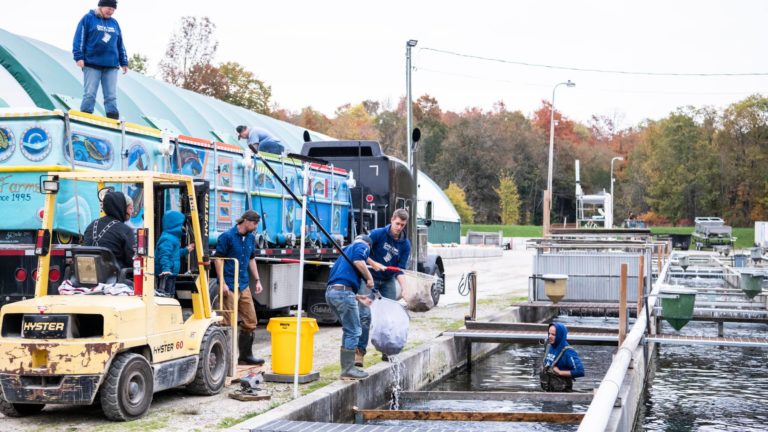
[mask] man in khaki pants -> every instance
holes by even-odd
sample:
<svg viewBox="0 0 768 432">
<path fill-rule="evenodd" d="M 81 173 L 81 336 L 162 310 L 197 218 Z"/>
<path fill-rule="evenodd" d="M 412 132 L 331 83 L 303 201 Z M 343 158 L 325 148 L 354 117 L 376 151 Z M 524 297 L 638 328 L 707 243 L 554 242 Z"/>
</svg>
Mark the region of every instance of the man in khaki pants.
<svg viewBox="0 0 768 432">
<path fill-rule="evenodd" d="M 262 289 L 255 259 L 256 240 L 253 234 L 258 225 L 260 218 L 259 214 L 249 209 L 236 221 L 237 225 L 219 236 L 216 247 L 216 256 L 237 259 L 239 264 L 238 280 L 239 290 L 238 312 L 240 332 L 238 337 L 239 355 L 239 362 L 242 364 L 263 365 L 265 360 L 253 357 L 253 333 L 257 325 L 257 318 L 253 301 L 249 288 L 249 273 L 255 280 L 255 293 L 260 293 Z M 234 306 L 234 263 L 230 261 L 215 260 L 218 282 L 223 292 L 223 309 L 232 310 Z M 224 312 L 223 316 L 225 325 L 230 325 L 230 313 Z"/>
</svg>

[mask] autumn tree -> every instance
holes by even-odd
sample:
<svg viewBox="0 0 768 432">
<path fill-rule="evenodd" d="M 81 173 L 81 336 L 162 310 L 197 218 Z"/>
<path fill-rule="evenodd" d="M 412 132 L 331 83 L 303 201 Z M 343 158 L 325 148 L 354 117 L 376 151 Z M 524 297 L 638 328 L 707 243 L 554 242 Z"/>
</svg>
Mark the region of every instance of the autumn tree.
<svg viewBox="0 0 768 432">
<path fill-rule="evenodd" d="M 195 92 L 223 100 L 229 94 L 229 83 L 227 77 L 221 73 L 220 69 L 208 63 L 194 65 L 190 70 L 188 78 L 184 82 L 184 88 Z"/>
<path fill-rule="evenodd" d="M 328 134 L 333 122 L 321 112 L 314 110 L 310 105 L 302 109 L 298 115 L 292 117 L 291 122 L 296 125 L 307 129 L 326 134 Z"/>
<path fill-rule="evenodd" d="M 467 202 L 464 190 L 455 183 L 451 182 L 444 192 L 451 202 L 459 215 L 462 223 L 469 224 L 474 223 L 474 210 Z"/>
<path fill-rule="evenodd" d="M 489 126 L 489 115 L 478 108 L 463 113 L 462 117 L 455 126 L 450 128 L 443 144 L 445 149 L 439 156 L 435 175 L 438 180 L 438 184 L 447 184 L 453 182 L 462 185 L 467 193 L 467 202 L 473 207 L 477 220 L 481 223 L 498 223 L 500 219 L 496 202 L 497 197 L 492 188 L 498 184 L 497 174 L 502 167 L 499 155 L 498 142 L 494 141 Z"/>
<path fill-rule="evenodd" d="M 768 216 L 768 153 L 768 98 L 758 95 L 754 95 L 735 103 L 726 108 L 722 116 L 722 128 L 715 141 L 722 174 L 711 181 L 722 181 L 721 185 L 723 214 L 729 222 L 740 225 L 747 225 L 756 220 L 765 220 Z"/>
<path fill-rule="evenodd" d="M 494 189 L 499 198 L 500 211 L 502 224 L 507 225 L 511 225 L 518 224 L 520 219 L 520 199 L 516 185 L 512 176 L 504 174 L 500 176 L 498 187 Z"/>
<path fill-rule="evenodd" d="M 135 52 L 128 60 L 128 68 L 132 71 L 142 74 L 147 74 L 147 67 L 148 57 Z"/>
<path fill-rule="evenodd" d="M 420 128 L 422 137 L 415 157 L 419 158 L 420 167 L 427 173 L 433 172 L 439 156 L 443 149 L 443 144 L 448 132 L 448 127 L 442 120 L 442 111 L 436 99 L 426 94 L 417 99 L 414 105 L 414 126 Z"/>
<path fill-rule="evenodd" d="M 165 58 L 160 63 L 161 76 L 165 81 L 185 89 L 185 84 L 191 75 L 193 68 L 212 63 L 219 44 L 214 38 L 215 24 L 207 17 L 200 17 L 186 16 L 181 18 L 180 26 L 172 36 L 166 50 Z"/>
<path fill-rule="evenodd" d="M 407 160 L 406 147 L 406 129 L 405 106 L 404 98 L 402 98 L 396 108 L 392 109 L 388 109 L 382 106 L 375 120 L 375 125 L 377 129 L 382 150 L 385 154 L 396 157 L 402 160 Z"/>
<path fill-rule="evenodd" d="M 710 151 L 701 127 L 696 120 L 696 112 L 691 109 L 680 109 L 659 122 L 648 135 L 649 157 L 645 171 L 650 176 L 648 186 L 646 199 L 651 208 L 674 222 L 683 219 L 691 220 L 696 216 L 701 216 L 713 210 L 706 204 L 709 200 L 713 165 L 716 155 Z"/>
<path fill-rule="evenodd" d="M 253 73 L 247 70 L 237 62 L 227 62 L 221 64 L 218 69 L 220 74 L 225 78 L 226 85 L 226 94 L 219 98 L 226 102 L 263 114 L 269 114 L 270 109 L 271 87 L 266 85 L 263 81 L 257 79 Z"/>
<path fill-rule="evenodd" d="M 374 122 L 375 118 L 367 111 L 364 105 L 361 103 L 356 105 L 347 104 L 340 107 L 336 110 L 336 117 L 331 127 L 328 132 L 329 135 L 343 139 L 378 140 L 378 133 Z"/>
</svg>

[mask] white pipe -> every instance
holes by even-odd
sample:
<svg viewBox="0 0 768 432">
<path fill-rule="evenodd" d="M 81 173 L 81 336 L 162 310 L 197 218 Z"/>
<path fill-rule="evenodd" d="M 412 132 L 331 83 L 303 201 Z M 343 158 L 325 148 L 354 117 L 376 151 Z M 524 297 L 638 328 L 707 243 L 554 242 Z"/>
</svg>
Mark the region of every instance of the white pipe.
<svg viewBox="0 0 768 432">
<path fill-rule="evenodd" d="M 303 185 L 302 198 L 302 212 L 300 234 L 301 232 L 299 266 L 297 312 L 296 320 L 297 326 L 296 330 L 295 351 L 294 371 L 293 392 L 293 398 L 296 399 L 299 397 L 298 385 L 299 387 L 299 375 L 301 342 L 302 310 L 303 281 L 304 273 L 305 251 L 305 234 L 307 207 L 307 196 L 310 190 L 311 181 L 309 175 L 309 163 L 304 163 L 304 177 L 302 180 Z"/>
<path fill-rule="evenodd" d="M 579 427 L 578 432 L 584 432 L 605 431 L 622 383 L 626 374 L 634 352 L 641 341 L 645 332 L 647 321 L 645 313 L 641 313 L 637 318 L 628 336 L 615 355 L 611 365 L 604 377 Z M 668 261 L 659 276 L 652 292 L 649 296 L 648 306 L 654 309 L 659 288 L 666 277 L 669 267 Z"/>
</svg>

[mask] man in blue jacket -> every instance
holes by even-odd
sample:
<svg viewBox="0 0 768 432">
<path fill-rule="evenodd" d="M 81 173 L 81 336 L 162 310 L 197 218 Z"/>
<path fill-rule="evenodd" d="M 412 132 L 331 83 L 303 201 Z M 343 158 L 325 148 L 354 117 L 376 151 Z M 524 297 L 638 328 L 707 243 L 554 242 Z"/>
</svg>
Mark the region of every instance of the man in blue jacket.
<svg viewBox="0 0 768 432">
<path fill-rule="evenodd" d="M 344 252 L 353 263 L 352 266 L 343 256 L 337 259 L 330 272 L 326 293 L 326 301 L 341 322 L 343 333 L 341 351 L 340 349 L 341 378 L 350 380 L 367 378 L 368 374 L 355 365 L 356 353 L 360 348 L 361 336 L 364 331 L 367 335 L 370 324 L 370 311 L 367 320 L 363 317 L 362 307 L 367 311 L 372 301 L 360 287 L 361 275 L 365 278 L 367 288 L 373 288 L 373 279 L 366 265 L 370 250 L 371 240 L 369 236 L 361 235 L 356 238 L 354 242 L 345 248 Z M 367 346 L 367 338 L 363 346 L 363 350 Z"/>
<path fill-rule="evenodd" d="M 375 269 L 374 278 L 375 287 L 382 296 L 397 301 L 397 290 L 396 281 L 400 285 L 402 297 L 406 290 L 406 282 L 402 270 L 407 268 L 410 256 L 411 248 L 410 241 L 407 237 L 405 229 L 409 216 L 406 209 L 397 209 L 393 213 L 390 224 L 384 227 L 372 230 L 369 235 L 372 240 L 371 253 L 367 263 Z M 387 270 L 387 267 L 398 267 L 401 271 Z"/>
<path fill-rule="evenodd" d="M 397 301 L 397 287 L 396 283 L 400 285 L 401 291 L 400 296 L 404 296 L 407 289 L 405 277 L 402 270 L 407 268 L 411 250 L 411 245 L 405 230 L 409 217 L 407 210 L 403 209 L 398 209 L 393 212 L 389 225 L 372 230 L 369 234 L 372 241 L 370 257 L 366 260 L 373 269 L 374 287 L 382 296 Z M 367 350 L 363 348 L 357 351 L 356 363 L 362 364 Z M 361 346 L 366 347 L 368 342 L 369 334 L 364 330 L 361 340 Z M 400 271 L 387 270 L 387 267 L 398 267 Z M 384 361 L 388 360 L 387 355 L 381 355 Z M 368 311 L 362 315 L 370 316 L 370 311 Z"/>
<path fill-rule="evenodd" d="M 253 332 L 256 328 L 258 322 L 252 297 L 249 287 L 249 275 L 255 279 L 255 293 L 259 294 L 263 289 L 261 284 L 255 259 L 256 243 L 253 233 L 256 229 L 260 220 L 260 215 L 252 210 L 247 210 L 241 217 L 236 220 L 237 225 L 220 235 L 217 240 L 216 249 L 216 256 L 238 259 L 238 287 L 234 283 L 234 263 L 230 261 L 215 260 L 215 266 L 219 285 L 223 290 L 223 298 L 221 302 L 226 310 L 232 310 L 234 306 L 234 289 L 238 289 L 238 312 L 240 332 L 238 337 L 239 361 L 244 364 L 259 365 L 264 364 L 264 359 L 255 358 L 252 353 L 254 337 Z M 223 311 L 224 325 L 230 325 L 231 314 Z"/>
<path fill-rule="evenodd" d="M 182 230 L 185 221 L 185 217 L 182 213 L 172 210 L 163 215 L 162 226 L 163 230 L 155 249 L 155 274 L 160 276 L 161 283 L 160 291 L 172 298 L 175 296 L 175 282 L 181 266 L 180 260 L 194 250 L 194 243 L 189 244 L 186 248 L 181 248 Z"/>
<path fill-rule="evenodd" d="M 544 371 L 560 377 L 563 384 L 563 388 L 555 388 L 553 383 L 550 388 L 544 388 L 545 391 L 563 391 L 568 392 L 572 391 L 573 379 L 584 376 L 584 368 L 577 352 L 568 344 L 567 339 L 568 330 L 565 325 L 559 322 L 552 322 L 548 328 L 548 340 L 543 363 Z M 541 386 L 545 387 L 543 381 Z"/>
<path fill-rule="evenodd" d="M 117 21 L 112 17 L 117 7 L 117 0 L 99 0 L 97 8 L 88 12 L 79 22 L 73 41 L 73 56 L 77 66 L 83 70 L 84 78 L 84 91 L 80 111 L 93 114 L 99 84 L 101 83 L 106 116 L 113 119 L 119 119 L 119 113 L 117 105 L 117 83 L 118 69 L 122 68 L 123 74 L 127 73 L 128 65 L 128 59 L 123 41 L 123 35 Z"/>
</svg>

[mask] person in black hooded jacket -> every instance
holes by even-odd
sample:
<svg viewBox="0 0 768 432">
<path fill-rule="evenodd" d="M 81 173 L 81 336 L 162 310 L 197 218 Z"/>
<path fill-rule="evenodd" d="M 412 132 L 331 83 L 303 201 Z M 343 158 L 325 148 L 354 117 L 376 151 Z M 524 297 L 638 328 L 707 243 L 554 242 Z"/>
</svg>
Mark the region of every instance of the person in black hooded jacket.
<svg viewBox="0 0 768 432">
<path fill-rule="evenodd" d="M 120 192 L 109 192 L 104 197 L 102 205 L 105 216 L 95 220 L 87 227 L 84 233 L 84 245 L 104 247 L 112 251 L 119 265 L 124 268 L 133 266 L 134 246 L 135 240 L 133 231 L 126 223 L 127 206 L 124 194 Z"/>
</svg>

